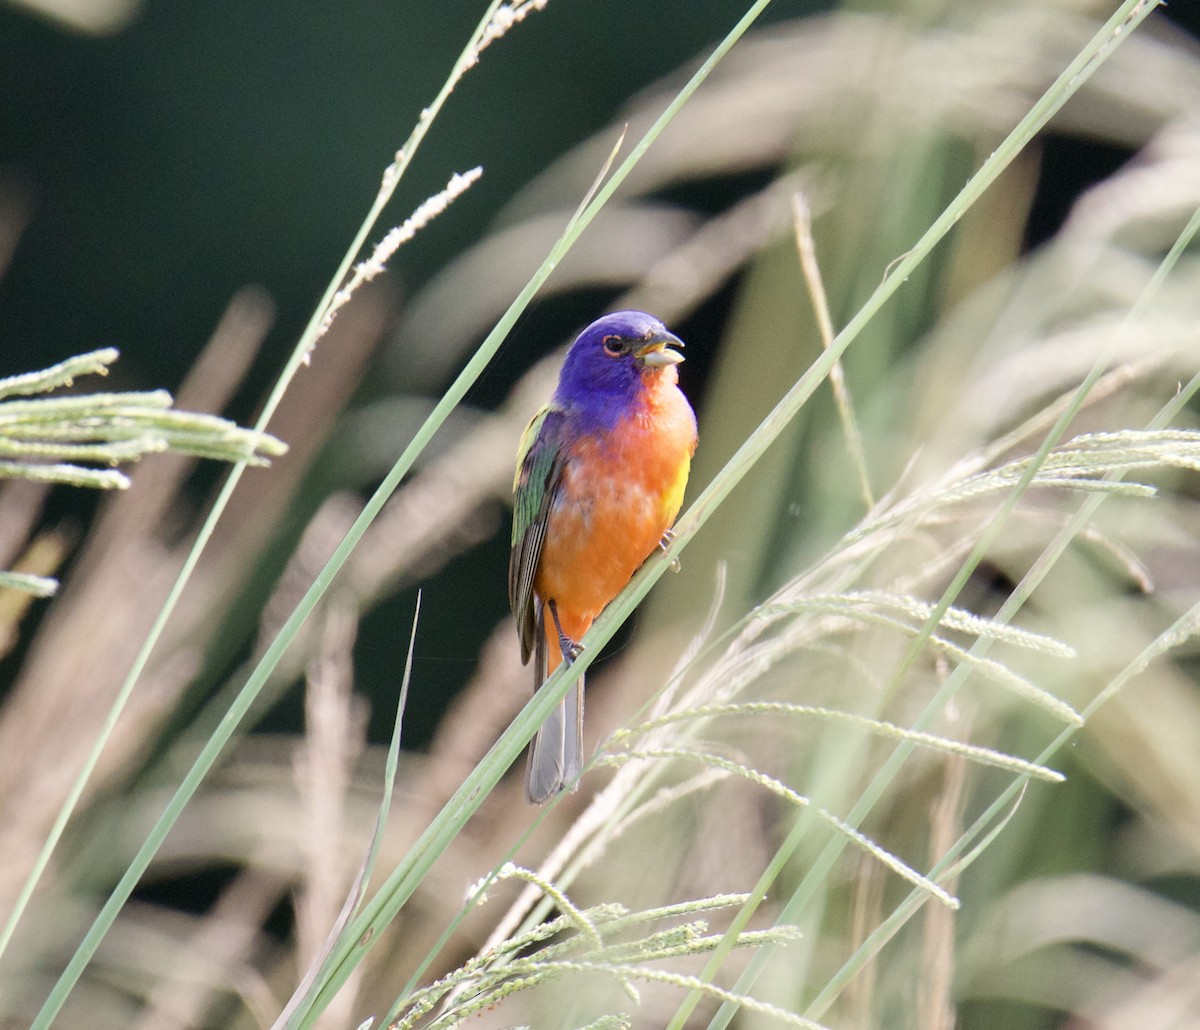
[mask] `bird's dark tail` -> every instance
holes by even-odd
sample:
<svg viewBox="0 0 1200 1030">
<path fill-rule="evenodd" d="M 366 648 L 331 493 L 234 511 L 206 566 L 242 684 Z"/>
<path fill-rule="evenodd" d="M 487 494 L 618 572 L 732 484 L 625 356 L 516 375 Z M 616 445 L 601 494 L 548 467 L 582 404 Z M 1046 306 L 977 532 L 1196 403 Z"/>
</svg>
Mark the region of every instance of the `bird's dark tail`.
<svg viewBox="0 0 1200 1030">
<path fill-rule="evenodd" d="M 540 727 L 530 746 L 526 774 L 527 799 L 532 803 L 542 804 L 577 780 L 582 768 L 584 679 L 582 675 L 566 697 Z M 544 612 L 541 602 L 537 602 L 535 645 L 533 666 L 535 691 L 541 687 L 548 674 L 548 662 Z"/>
</svg>

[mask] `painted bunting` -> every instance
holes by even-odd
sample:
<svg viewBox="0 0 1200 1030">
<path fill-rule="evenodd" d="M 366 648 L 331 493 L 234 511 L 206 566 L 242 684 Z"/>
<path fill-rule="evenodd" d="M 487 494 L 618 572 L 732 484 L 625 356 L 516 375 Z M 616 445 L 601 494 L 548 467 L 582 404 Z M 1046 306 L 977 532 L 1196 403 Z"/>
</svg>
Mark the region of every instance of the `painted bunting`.
<svg viewBox="0 0 1200 1030">
<path fill-rule="evenodd" d="M 636 310 L 608 314 L 587 327 L 568 350 L 553 399 L 533 417 L 523 434 L 517 455 L 512 540 L 509 568 L 509 599 L 518 627 L 523 662 L 533 657 L 535 691 L 564 659 L 569 663 L 580 654 L 579 642 L 590 625 L 664 538 L 680 509 L 698 432 L 694 413 L 677 384 L 682 342 L 652 316 Z M 540 728 L 530 748 L 525 780 L 529 801 L 540 804 L 576 780 L 582 767 L 583 679 Z"/>
</svg>

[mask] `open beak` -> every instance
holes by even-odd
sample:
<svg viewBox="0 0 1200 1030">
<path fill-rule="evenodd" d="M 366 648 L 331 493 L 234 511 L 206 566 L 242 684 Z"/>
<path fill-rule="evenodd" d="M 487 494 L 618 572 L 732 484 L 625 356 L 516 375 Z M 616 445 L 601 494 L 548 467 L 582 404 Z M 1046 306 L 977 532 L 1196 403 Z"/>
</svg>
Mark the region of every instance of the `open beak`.
<svg viewBox="0 0 1200 1030">
<path fill-rule="evenodd" d="M 651 368 L 661 368 L 679 364 L 684 361 L 683 355 L 671 347 L 683 348 L 684 344 L 679 338 L 669 333 L 658 334 L 636 352 L 636 357 L 641 365 Z"/>
</svg>

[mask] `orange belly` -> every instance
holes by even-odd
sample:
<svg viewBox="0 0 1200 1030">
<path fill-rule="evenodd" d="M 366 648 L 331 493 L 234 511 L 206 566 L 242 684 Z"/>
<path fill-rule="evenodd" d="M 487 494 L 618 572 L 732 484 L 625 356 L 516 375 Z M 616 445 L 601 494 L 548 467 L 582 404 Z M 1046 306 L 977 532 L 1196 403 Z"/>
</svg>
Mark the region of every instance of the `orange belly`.
<svg viewBox="0 0 1200 1030">
<path fill-rule="evenodd" d="M 604 436 L 584 438 L 572 447 L 563 474 L 557 501 L 548 514 L 545 540 L 534 584 L 535 592 L 544 601 L 554 600 L 565 635 L 577 642 L 601 611 L 616 596 L 658 544 L 679 512 L 696 439 L 694 418 L 682 395 L 672 386 L 670 391 L 649 399 L 654 403 L 634 413 L 620 429 Z M 553 619 L 545 619 L 551 669 L 557 666 L 560 655 Z"/>
</svg>

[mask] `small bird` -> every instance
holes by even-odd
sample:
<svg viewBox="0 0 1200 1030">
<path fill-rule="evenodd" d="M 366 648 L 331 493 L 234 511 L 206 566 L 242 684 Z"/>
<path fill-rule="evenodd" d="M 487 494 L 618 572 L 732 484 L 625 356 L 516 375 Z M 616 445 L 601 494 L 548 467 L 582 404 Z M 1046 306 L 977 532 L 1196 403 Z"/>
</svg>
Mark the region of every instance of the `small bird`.
<svg viewBox="0 0 1200 1030">
<path fill-rule="evenodd" d="M 589 324 L 568 350 L 553 399 L 533 417 L 522 436 L 516 461 L 514 515 L 508 579 L 509 598 L 519 632 L 523 663 L 533 657 L 535 692 L 564 659 L 570 664 L 581 652 L 578 641 L 656 547 L 663 544 L 681 506 L 698 432 L 694 413 L 677 384 L 682 342 L 654 317 L 641 311 L 618 311 Z M 577 779 L 582 767 L 583 676 L 573 691 L 539 729 L 529 751 L 525 786 L 530 803 L 541 804 Z"/>
</svg>

